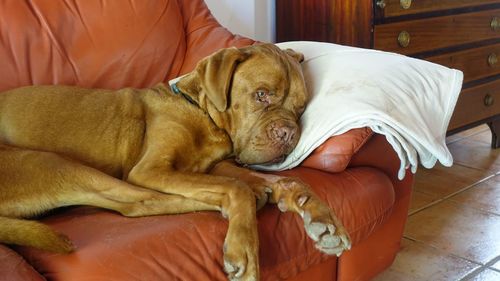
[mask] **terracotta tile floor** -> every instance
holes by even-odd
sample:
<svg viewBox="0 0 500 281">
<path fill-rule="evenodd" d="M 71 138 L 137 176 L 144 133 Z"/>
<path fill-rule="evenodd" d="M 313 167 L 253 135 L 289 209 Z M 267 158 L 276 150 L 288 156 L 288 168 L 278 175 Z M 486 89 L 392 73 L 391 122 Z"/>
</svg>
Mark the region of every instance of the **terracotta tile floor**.
<svg viewBox="0 0 500 281">
<path fill-rule="evenodd" d="M 393 265 L 387 270 L 375 278 L 376 281 L 431 281 L 463 280 L 500 281 L 500 149 L 490 150 L 491 134 L 487 126 L 483 125 L 447 138 L 448 146 L 454 158 L 454 165 L 450 168 L 438 166 L 430 170 L 420 167 L 417 173 L 413 196 L 401 249 Z"/>
</svg>

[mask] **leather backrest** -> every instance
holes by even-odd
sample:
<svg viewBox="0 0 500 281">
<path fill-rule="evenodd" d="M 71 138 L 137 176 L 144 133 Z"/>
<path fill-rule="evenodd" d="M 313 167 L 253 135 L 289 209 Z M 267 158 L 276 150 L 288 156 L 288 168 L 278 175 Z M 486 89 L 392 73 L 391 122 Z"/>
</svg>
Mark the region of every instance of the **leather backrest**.
<svg viewBox="0 0 500 281">
<path fill-rule="evenodd" d="M 234 34 L 220 25 L 217 21 L 211 14 L 205 3 L 201 0 L 190 1 L 188 0 L 179 0 L 183 15 L 186 34 L 186 53 L 182 68 L 179 74 L 184 74 L 192 70 L 198 61 L 219 49 L 232 46 L 239 47 L 244 47 L 256 43 L 256 41 Z"/>
<path fill-rule="evenodd" d="M 199 59 L 221 48 L 235 45 L 240 46 L 251 44 L 252 40 L 235 36 L 219 25 L 202 0 L 132 0 L 128 1 L 62 0 L 33 0 L 29 1 L 7 0 L 0 3 L 0 91 L 27 85 L 56 84 L 64 84 L 98 88 L 149 87 L 159 82 L 168 80 L 191 70 Z"/>
</svg>

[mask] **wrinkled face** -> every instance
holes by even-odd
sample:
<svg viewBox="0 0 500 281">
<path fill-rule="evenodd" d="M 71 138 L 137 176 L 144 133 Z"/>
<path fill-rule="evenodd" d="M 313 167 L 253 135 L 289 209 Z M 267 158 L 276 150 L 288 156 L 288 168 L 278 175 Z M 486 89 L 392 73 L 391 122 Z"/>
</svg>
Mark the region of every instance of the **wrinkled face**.
<svg viewBox="0 0 500 281">
<path fill-rule="evenodd" d="M 201 107 L 207 111 L 218 127 L 225 129 L 232 141 L 234 154 L 237 161 L 243 164 L 264 164 L 282 161 L 286 155 L 290 153 L 297 144 L 300 136 L 299 119 L 304 110 L 308 97 L 300 65 L 302 55 L 291 50 L 283 51 L 271 44 L 262 44 L 239 49 L 233 48 L 221 50 L 199 62 L 195 70 L 180 80 L 177 84 L 179 88 L 193 98 Z"/>
<path fill-rule="evenodd" d="M 299 119 L 304 110 L 308 97 L 300 66 L 298 59 L 293 57 L 273 46 L 266 46 L 254 51 L 251 57 L 239 64 L 234 73 L 230 94 L 230 105 L 227 111 L 231 117 L 231 129 L 230 134 L 233 141 L 233 147 L 237 161 L 244 164 L 262 164 L 280 162 L 290 153 L 297 144 L 300 134 Z"/>
</svg>

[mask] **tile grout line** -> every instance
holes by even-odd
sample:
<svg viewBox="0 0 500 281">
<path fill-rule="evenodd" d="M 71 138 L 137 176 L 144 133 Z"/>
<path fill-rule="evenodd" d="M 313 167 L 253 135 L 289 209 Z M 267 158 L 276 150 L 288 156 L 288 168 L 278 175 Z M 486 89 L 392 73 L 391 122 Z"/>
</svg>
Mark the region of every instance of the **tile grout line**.
<svg viewBox="0 0 500 281">
<path fill-rule="evenodd" d="M 491 270 L 500 273 L 500 270 L 499 270 L 490 266 L 494 265 L 496 262 L 500 261 L 500 256 L 497 256 L 497 257 L 486 263 L 480 267 L 475 270 L 474 270 L 459 280 L 460 281 L 466 281 L 475 276 L 486 270 Z"/>
<path fill-rule="evenodd" d="M 465 257 L 463 257 L 453 253 L 445 251 L 438 247 L 420 240 L 404 235 L 403 236 L 404 238 L 414 242 L 431 248 L 437 251 L 445 254 L 448 256 L 460 259 L 479 266 L 479 268 L 482 267 L 487 267 L 490 262 L 491 264 L 491 261 L 485 264 L 475 261 Z M 496 258 L 492 260 L 496 260 L 498 258 Z"/>
<path fill-rule="evenodd" d="M 489 210 L 485 210 L 477 207 L 471 206 L 466 203 L 461 203 L 454 200 L 451 197 L 458 195 L 458 193 L 460 193 L 469 189 L 473 187 L 467 187 L 467 188 L 461 191 L 458 191 L 447 196 L 442 199 L 450 199 L 451 202 L 458 205 L 462 205 L 466 208 L 472 209 L 486 214 L 496 216 L 500 216 L 500 213 L 496 213 Z M 498 176 L 500 176 L 500 172 L 496 172 L 495 174 L 484 179 L 477 183 L 478 184 L 479 184 L 491 179 L 492 178 Z"/>
<path fill-rule="evenodd" d="M 465 275 L 465 276 L 458 280 L 459 281 L 467 281 L 471 279 L 472 277 L 476 276 L 487 269 L 488 268 L 484 266 L 480 266 L 480 267 L 476 269 Z"/>
<path fill-rule="evenodd" d="M 484 264 L 478 262 L 458 255 L 450 252 L 445 251 L 433 245 L 405 235 L 403 235 L 404 238 L 411 241 L 419 244 L 423 246 L 431 248 L 447 256 L 460 259 L 466 261 L 470 263 L 478 266 L 477 268 L 468 273 L 457 281 L 466 281 L 482 272 L 483 271 L 488 269 L 498 271 L 493 268 L 489 267 L 499 260 L 500 260 L 500 256 L 499 256 Z"/>
<path fill-rule="evenodd" d="M 458 165 L 468 168 L 480 171 L 491 172 L 492 174 L 496 174 L 499 172 L 489 171 L 488 169 L 480 168 L 469 165 L 466 163 L 458 162 L 454 162 L 453 165 Z"/>
<path fill-rule="evenodd" d="M 500 172 L 488 176 L 482 179 L 463 188 L 459 190 L 447 195 L 428 204 L 424 206 L 412 211 L 408 213 L 408 217 L 426 209 L 436 205 L 456 195 L 480 184 L 500 174 Z"/>
<path fill-rule="evenodd" d="M 466 261 L 472 264 L 478 265 L 478 267 L 467 274 L 458 281 L 466 281 L 486 270 L 492 270 L 496 272 L 500 272 L 500 270 L 490 267 L 500 260 L 500 256 L 495 257 L 490 261 L 484 264 L 478 262 L 458 255 L 450 252 L 445 251 L 431 244 L 429 244 L 404 234 L 403 236 L 404 238 L 427 247 L 431 248 L 444 254 L 448 256 L 461 259 Z M 493 174 L 479 180 L 463 188 L 445 196 L 430 203 L 424 206 L 413 211 L 409 212 L 408 217 L 419 212 L 436 205 L 457 195 L 470 189 L 495 177 L 500 175 L 500 172 L 494 172 Z M 470 208 L 490 214 L 499 215 L 488 211 L 478 209 L 470 206 L 465 206 Z M 460 164 L 459 165 L 468 167 L 468 166 Z M 452 199 L 453 203 L 457 203 Z M 474 168 L 473 166 L 468 168 Z"/>
<path fill-rule="evenodd" d="M 448 143 L 448 141 L 446 144 L 447 146 L 454 143 L 468 138 L 488 131 L 491 129 L 486 128 L 483 130 L 479 131 L 467 136 L 464 136 L 458 137 L 458 139 L 452 141 Z"/>
<path fill-rule="evenodd" d="M 487 270 L 492 270 L 496 272 L 500 272 L 500 269 L 490 267 L 494 265 L 500 260 L 500 255 L 483 264 L 447 251 L 427 242 L 425 242 L 409 236 L 403 232 L 403 237 L 407 240 L 436 251 L 442 255 L 461 260 L 470 264 L 472 268 L 469 273 L 462 273 L 466 275 L 459 279 L 461 281 L 465 281 L 475 277 Z M 442 197 L 438 195 L 436 199 L 425 205 L 417 209 L 408 212 L 407 217 L 408 218 L 413 215 L 439 204 L 447 200 L 451 203 L 456 204 L 459 202 L 453 200 L 452 198 L 487 181 L 488 181 L 495 177 L 500 175 L 500 171 L 498 171 L 470 166 L 463 163 L 455 162 L 454 165 L 456 165 L 475 170 L 485 172 L 483 173 L 488 175 L 458 190 Z M 447 146 L 470 138 L 477 135 L 482 134 L 490 130 L 486 127 L 485 129 L 471 134 L 467 136 L 461 136 L 454 140 L 446 144 Z M 465 206 L 468 208 L 472 208 L 486 213 L 493 214 L 492 212 L 486 211 L 469 206 Z M 435 197 L 435 194 L 420 191 L 423 193 Z M 413 192 L 417 191 L 414 188 Z"/>
<path fill-rule="evenodd" d="M 492 267 L 496 262 L 500 261 L 500 255 L 498 256 L 485 264 L 485 266 L 486 266 L 490 269 L 495 271 L 500 272 L 500 269 L 497 269 Z"/>
</svg>

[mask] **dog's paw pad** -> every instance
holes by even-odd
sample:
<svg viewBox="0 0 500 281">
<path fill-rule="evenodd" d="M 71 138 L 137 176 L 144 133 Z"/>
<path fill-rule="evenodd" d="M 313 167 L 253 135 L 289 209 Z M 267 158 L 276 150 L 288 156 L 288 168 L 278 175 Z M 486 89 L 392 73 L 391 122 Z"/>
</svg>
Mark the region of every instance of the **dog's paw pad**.
<svg viewBox="0 0 500 281">
<path fill-rule="evenodd" d="M 352 247 L 349 239 L 347 235 L 339 233 L 335 233 L 332 229 L 336 229 L 331 225 L 326 226 L 329 230 L 328 232 L 324 233 L 316 244 L 316 248 L 322 252 L 331 255 L 335 255 L 340 256 L 344 250 L 348 250 Z"/>
<path fill-rule="evenodd" d="M 241 264 L 239 264 L 229 261 L 225 258 L 224 261 L 224 271 L 228 274 L 228 278 L 231 280 L 237 280 L 241 277 L 242 277 L 245 271 L 245 266 Z"/>
<path fill-rule="evenodd" d="M 323 248 L 317 245 L 316 244 L 316 248 L 320 251 L 328 255 L 336 255 L 338 257 L 342 254 L 345 249 L 342 247 L 327 248 Z"/>
<path fill-rule="evenodd" d="M 323 248 L 332 248 L 336 247 L 340 245 L 341 241 L 340 237 L 334 235 L 330 233 L 326 233 L 328 234 L 324 234 L 319 240 L 317 244 L 318 247 Z"/>
<path fill-rule="evenodd" d="M 350 240 L 345 232 L 342 227 L 338 228 L 333 224 L 314 221 L 313 220 L 310 213 L 306 211 L 303 215 L 304 225 L 306 232 L 311 239 L 315 242 L 315 247 L 322 252 L 331 255 L 335 255 L 339 256 L 344 250 L 350 249 L 351 245 Z"/>
<path fill-rule="evenodd" d="M 305 227 L 306 231 L 310 238 L 314 240 L 315 241 L 319 241 L 322 235 L 326 232 L 327 228 L 327 227 L 325 224 L 317 222 L 312 222 L 312 223 L 305 225 Z"/>
</svg>

